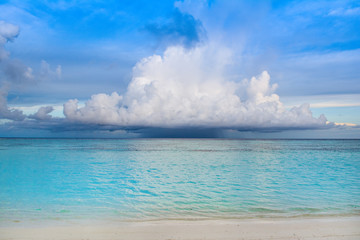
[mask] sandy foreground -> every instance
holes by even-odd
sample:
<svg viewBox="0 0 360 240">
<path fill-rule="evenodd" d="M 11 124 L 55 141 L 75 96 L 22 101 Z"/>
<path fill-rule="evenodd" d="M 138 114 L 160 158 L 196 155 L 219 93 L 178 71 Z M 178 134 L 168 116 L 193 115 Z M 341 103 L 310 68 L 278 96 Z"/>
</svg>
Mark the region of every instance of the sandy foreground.
<svg viewBox="0 0 360 240">
<path fill-rule="evenodd" d="M 323 240 L 343 240 L 348 239 L 355 240 L 360 240 L 360 217 L 338 217 L 336 218 L 268 219 L 234 220 L 212 220 L 190 221 L 167 220 L 162 221 L 117 223 L 113 222 L 109 223 L 93 224 L 61 224 L 53 226 L 49 225 L 19 226 L 15 224 L 4 227 L 0 225 L 0 239 L 29 239 L 34 240 L 49 239 L 58 240 L 62 239 L 79 240 L 106 240 L 129 239 L 134 240 L 143 239 L 156 240 L 185 239 L 205 239 L 209 240 L 214 239 L 226 240 L 245 239 L 253 240 L 258 239 L 299 239 L 312 240 L 316 239 Z"/>
</svg>

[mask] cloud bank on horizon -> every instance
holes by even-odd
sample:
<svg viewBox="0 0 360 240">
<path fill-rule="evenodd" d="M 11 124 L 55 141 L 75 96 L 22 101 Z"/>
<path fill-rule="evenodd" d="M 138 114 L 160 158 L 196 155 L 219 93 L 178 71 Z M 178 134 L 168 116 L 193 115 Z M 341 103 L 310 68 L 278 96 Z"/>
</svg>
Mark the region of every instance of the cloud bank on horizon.
<svg viewBox="0 0 360 240">
<path fill-rule="evenodd" d="M 120 95 L 114 91 L 111 95 L 103 94 L 95 94 L 87 101 L 83 107 L 78 107 L 78 100 L 70 100 L 64 104 L 64 114 L 68 120 L 88 124 L 113 125 L 123 127 L 154 127 L 177 128 L 191 127 L 259 130 L 269 128 L 280 129 L 303 128 L 320 128 L 326 126 L 327 120 L 323 114 L 318 118 L 313 117 L 308 103 L 288 110 L 282 104 L 278 95 L 274 93 L 277 86 L 276 84 L 270 84 L 270 75 L 265 71 L 258 76 L 238 82 L 228 80 L 224 72 L 227 66 L 231 61 L 231 51 L 221 46 L 204 45 L 188 50 L 181 46 L 173 46 L 168 48 L 162 56 L 154 55 L 140 60 L 133 69 L 133 77 L 125 94 Z"/>
<path fill-rule="evenodd" d="M 175 2 L 172 14 L 167 18 L 149 22 L 140 27 L 141 31 L 155 37 L 154 52 L 146 57 L 142 56 L 132 69 L 132 73 L 126 89 L 113 88 L 111 94 L 107 91 L 93 94 L 89 100 L 72 98 L 63 104 L 63 117 L 51 115 L 57 107 L 44 103 L 35 112 L 29 113 L 24 112 L 21 107 L 9 107 L 9 94 L 21 91 L 31 85 L 36 86 L 54 84 L 62 79 L 66 68 L 60 65 L 53 69 L 48 62 L 42 59 L 38 62 L 39 68 L 28 67 L 28 63 L 12 57 L 5 45 L 10 42 L 14 42 L 21 32 L 19 26 L 0 20 L 0 120 L 3 119 L 0 129 L 17 129 L 38 129 L 52 132 L 81 131 L 115 131 L 124 129 L 131 132 L 140 132 L 144 129 L 189 129 L 228 130 L 262 132 L 315 129 L 358 128 L 355 124 L 329 122 L 324 114 L 313 115 L 310 106 L 311 102 L 299 104 L 290 108 L 285 105 L 276 92 L 278 85 L 270 82 L 270 76 L 261 54 L 256 58 L 257 53 L 250 53 L 247 42 L 253 41 L 255 45 L 259 44 L 255 38 L 259 35 L 253 34 L 252 38 L 246 39 L 247 31 L 252 31 L 258 27 L 251 20 L 259 17 L 262 12 L 261 4 L 257 3 L 253 5 L 261 10 L 252 16 L 242 10 L 242 17 L 232 14 L 228 15 L 222 11 L 216 13 L 218 21 L 211 17 L 214 13 L 213 5 L 232 11 L 240 7 L 250 7 L 245 3 L 199 2 L 186 1 Z M 356 7 L 345 9 L 337 8 L 328 14 L 332 17 L 344 16 L 353 18 L 357 16 Z M 233 24 L 245 19 L 249 21 L 249 26 L 242 24 L 242 29 L 238 30 Z M 248 62 L 252 65 L 251 77 L 256 69 L 257 75 L 249 78 L 243 77 L 249 75 L 246 71 Z M 73 9 L 76 5 L 63 6 L 59 9 L 55 3 L 51 8 L 64 10 Z M 87 83 L 79 80 L 78 90 L 86 89 Z M 285 44 L 287 49 L 291 49 L 293 45 Z M 353 64 L 358 58 L 348 60 Z M 353 49 L 346 54 L 353 56 Z M 298 59 L 307 60 L 305 55 Z M 234 21 L 228 19 L 235 16 Z"/>
</svg>

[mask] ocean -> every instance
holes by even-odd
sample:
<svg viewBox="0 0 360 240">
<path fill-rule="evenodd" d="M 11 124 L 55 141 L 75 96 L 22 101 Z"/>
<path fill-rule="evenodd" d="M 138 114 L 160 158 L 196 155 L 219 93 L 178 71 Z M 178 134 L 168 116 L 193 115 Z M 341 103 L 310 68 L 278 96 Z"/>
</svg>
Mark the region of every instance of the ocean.
<svg viewBox="0 0 360 240">
<path fill-rule="evenodd" d="M 188 220 L 211 219 L 265 218 L 317 216 L 360 216 L 360 140 L 241 140 L 219 139 L 18 139 L 4 139 L 0 140 L 0 225 L 12 222 L 61 221 L 145 221 L 171 219 L 183 219 Z"/>
</svg>

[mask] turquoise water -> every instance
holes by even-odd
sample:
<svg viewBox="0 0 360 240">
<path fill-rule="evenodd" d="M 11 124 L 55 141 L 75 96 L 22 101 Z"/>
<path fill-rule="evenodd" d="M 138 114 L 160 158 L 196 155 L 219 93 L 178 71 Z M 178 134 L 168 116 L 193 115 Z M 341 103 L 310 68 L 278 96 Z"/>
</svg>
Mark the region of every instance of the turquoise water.
<svg viewBox="0 0 360 240">
<path fill-rule="evenodd" d="M 91 140 L 59 139 L 0 139 L 0 222 L 13 221 L 63 219 L 79 220 L 84 219 L 111 219 L 127 221 L 169 219 L 196 219 L 282 217 L 337 215 L 360 215 L 360 140 L 253 140 L 187 139 Z"/>
</svg>

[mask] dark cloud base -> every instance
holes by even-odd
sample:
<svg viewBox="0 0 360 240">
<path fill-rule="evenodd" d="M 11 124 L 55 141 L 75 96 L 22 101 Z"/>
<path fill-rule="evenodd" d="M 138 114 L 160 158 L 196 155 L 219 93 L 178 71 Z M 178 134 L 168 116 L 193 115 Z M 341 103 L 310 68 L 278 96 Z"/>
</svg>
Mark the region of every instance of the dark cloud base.
<svg viewBox="0 0 360 240">
<path fill-rule="evenodd" d="M 26 137 L 83 138 L 246 138 L 253 135 L 261 138 L 275 134 L 281 134 L 288 131 L 295 132 L 300 132 L 303 130 L 311 131 L 315 130 L 344 129 L 348 127 L 342 126 L 336 126 L 329 124 L 327 126 L 310 128 L 308 127 L 270 127 L 264 128 L 244 127 L 233 128 L 219 127 L 215 128 L 205 127 L 187 127 L 189 126 L 169 128 L 141 126 L 134 126 L 128 127 L 112 125 L 89 124 L 74 122 L 61 118 L 53 118 L 40 120 L 29 119 L 21 121 L 13 121 L 0 125 L 0 137 Z M 292 135 L 284 135 L 284 136 L 292 138 Z"/>
<path fill-rule="evenodd" d="M 224 137 L 222 129 L 217 129 L 197 128 L 148 128 L 140 130 L 140 136 L 144 138 L 219 138 Z"/>
</svg>

